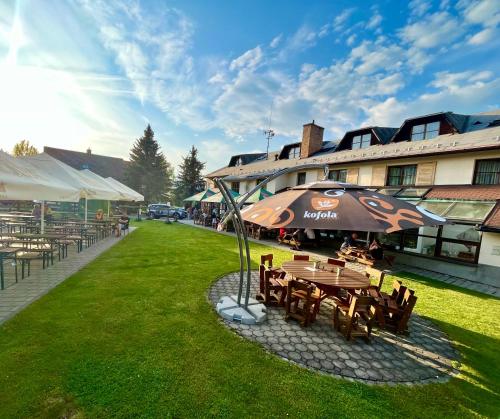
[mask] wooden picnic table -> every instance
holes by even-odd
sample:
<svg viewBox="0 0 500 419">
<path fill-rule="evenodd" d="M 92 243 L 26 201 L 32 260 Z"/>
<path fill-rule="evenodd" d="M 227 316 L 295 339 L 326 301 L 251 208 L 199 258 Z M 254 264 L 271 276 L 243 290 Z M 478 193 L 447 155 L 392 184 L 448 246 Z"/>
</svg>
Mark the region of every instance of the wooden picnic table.
<svg viewBox="0 0 500 419">
<path fill-rule="evenodd" d="M 0 213 L 0 218 L 19 219 L 31 219 L 35 218 L 34 216 L 29 214 L 11 213 Z"/>
<path fill-rule="evenodd" d="M 350 290 L 363 289 L 367 289 L 370 285 L 370 280 L 364 274 L 344 267 L 341 274 L 338 278 L 335 269 L 331 271 L 321 268 L 328 266 L 324 264 L 320 264 L 320 269 L 314 269 L 314 262 L 308 261 L 289 261 L 283 263 L 282 268 L 287 274 L 294 278 L 303 280 L 314 284 L 324 292 L 329 295 L 337 295 L 340 289 Z"/>
<path fill-rule="evenodd" d="M 372 266 L 375 262 L 368 249 L 366 248 L 355 246 L 350 246 L 350 247 L 338 250 L 338 254 L 339 258 L 349 261 L 362 263 L 366 265 Z"/>
</svg>

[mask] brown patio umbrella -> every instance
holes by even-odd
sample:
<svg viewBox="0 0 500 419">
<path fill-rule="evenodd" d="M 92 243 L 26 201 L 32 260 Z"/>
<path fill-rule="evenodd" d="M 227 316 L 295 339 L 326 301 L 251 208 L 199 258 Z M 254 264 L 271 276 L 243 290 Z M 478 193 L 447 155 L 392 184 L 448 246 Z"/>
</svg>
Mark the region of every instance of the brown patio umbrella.
<svg viewBox="0 0 500 419">
<path fill-rule="evenodd" d="M 387 195 L 380 194 L 355 185 L 325 181 L 319 181 L 299 186 L 272 196 L 241 210 L 242 217 L 246 221 L 261 225 L 267 228 L 302 228 L 380 232 L 389 233 L 395 231 L 420 227 L 446 224 L 446 219 L 436 215 L 420 207 Z"/>
</svg>

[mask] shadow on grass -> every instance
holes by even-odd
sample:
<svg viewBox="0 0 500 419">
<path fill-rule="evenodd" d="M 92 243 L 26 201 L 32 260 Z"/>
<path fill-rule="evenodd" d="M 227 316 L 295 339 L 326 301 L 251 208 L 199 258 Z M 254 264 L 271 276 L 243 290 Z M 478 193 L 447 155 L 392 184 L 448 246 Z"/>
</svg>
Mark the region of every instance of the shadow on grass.
<svg viewBox="0 0 500 419">
<path fill-rule="evenodd" d="M 486 300 L 500 300 L 500 297 L 496 297 L 488 294 L 483 293 L 447 283 L 434 279 L 422 276 L 417 274 L 402 271 L 391 274 L 390 276 L 397 277 L 403 280 L 405 279 L 412 280 L 436 289 L 446 289 L 456 291 L 468 295 Z"/>
</svg>

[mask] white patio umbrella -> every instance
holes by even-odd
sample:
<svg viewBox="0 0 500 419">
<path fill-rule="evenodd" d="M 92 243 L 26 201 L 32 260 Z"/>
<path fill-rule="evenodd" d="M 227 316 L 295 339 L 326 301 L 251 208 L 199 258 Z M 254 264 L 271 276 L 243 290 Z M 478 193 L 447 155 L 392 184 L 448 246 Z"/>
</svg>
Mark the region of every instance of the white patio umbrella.
<svg viewBox="0 0 500 419">
<path fill-rule="evenodd" d="M 41 230 L 44 231 L 44 201 L 78 202 L 80 198 L 80 189 L 66 182 L 64 178 L 60 178 L 52 175 L 48 172 L 32 164 L 26 159 L 14 157 L 0 150 L 0 200 L 16 200 L 41 201 Z"/>
<path fill-rule="evenodd" d="M 24 157 L 22 159 L 27 161 L 38 168 L 54 177 L 61 179 L 72 186 L 79 189 L 81 198 L 85 200 L 85 221 L 87 221 L 87 206 L 88 200 L 118 200 L 121 196 L 111 185 L 102 178 L 88 170 L 82 171 L 77 170 L 45 153 L 34 156 Z"/>
<path fill-rule="evenodd" d="M 107 177 L 106 180 L 129 196 L 131 201 L 140 202 L 144 201 L 144 196 L 134 190 L 126 185 L 120 182 L 112 177 Z"/>
</svg>

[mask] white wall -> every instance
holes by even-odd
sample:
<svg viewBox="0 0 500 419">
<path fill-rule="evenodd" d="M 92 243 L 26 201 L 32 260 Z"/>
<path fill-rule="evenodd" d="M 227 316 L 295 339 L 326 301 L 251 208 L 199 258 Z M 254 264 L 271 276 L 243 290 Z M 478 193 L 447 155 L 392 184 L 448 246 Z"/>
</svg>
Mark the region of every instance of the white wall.
<svg viewBox="0 0 500 419">
<path fill-rule="evenodd" d="M 441 159 L 437 161 L 434 184 L 438 185 L 457 184 L 472 184 L 475 163 L 474 159 L 467 157 L 462 157 L 460 158 L 455 158 Z"/>
<path fill-rule="evenodd" d="M 500 233 L 483 232 L 482 237 L 481 246 L 479 260 L 479 264 L 489 265 L 493 266 L 500 267 Z M 500 271 L 499 273 L 499 279 L 500 277 Z"/>
<path fill-rule="evenodd" d="M 359 169 L 358 176 L 358 180 L 357 184 L 360 185 L 365 186 L 369 186 L 371 185 L 372 173 L 372 166 L 360 166 Z"/>
</svg>

